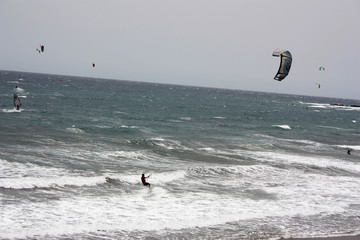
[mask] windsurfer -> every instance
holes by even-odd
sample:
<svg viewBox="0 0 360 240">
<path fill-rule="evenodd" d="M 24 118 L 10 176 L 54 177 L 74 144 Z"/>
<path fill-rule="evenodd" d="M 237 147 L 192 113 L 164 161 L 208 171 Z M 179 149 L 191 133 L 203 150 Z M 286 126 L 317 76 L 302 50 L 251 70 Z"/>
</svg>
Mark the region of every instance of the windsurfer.
<svg viewBox="0 0 360 240">
<path fill-rule="evenodd" d="M 19 110 L 21 105 L 22 105 L 20 99 L 17 94 L 14 94 L 14 107 L 18 110 Z"/>
</svg>

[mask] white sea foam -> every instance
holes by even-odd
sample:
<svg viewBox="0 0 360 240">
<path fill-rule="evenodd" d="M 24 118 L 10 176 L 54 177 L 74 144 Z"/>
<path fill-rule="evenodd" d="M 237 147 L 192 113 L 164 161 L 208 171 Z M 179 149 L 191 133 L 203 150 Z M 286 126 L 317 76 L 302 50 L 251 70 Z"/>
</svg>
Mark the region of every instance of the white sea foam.
<svg viewBox="0 0 360 240">
<path fill-rule="evenodd" d="M 14 84 L 19 84 L 21 82 L 17 81 L 7 81 L 7 83 Z M 19 80 L 20 80 L 20 79 L 19 78 Z"/>
<path fill-rule="evenodd" d="M 312 104 L 314 105 L 310 105 L 309 107 L 314 108 L 320 108 L 324 109 L 329 107 L 331 105 L 327 104 Z"/>
<path fill-rule="evenodd" d="M 0 187 L 11 189 L 21 189 L 42 188 L 46 188 L 58 186 L 60 187 L 69 186 L 93 186 L 97 184 L 105 182 L 105 178 L 101 176 L 102 177 L 94 177 L 72 176 L 59 176 L 55 177 L 32 177 L 10 178 L 0 178 Z"/>
<path fill-rule="evenodd" d="M 359 150 L 360 152 L 360 146 L 358 145 L 336 145 L 341 148 L 348 149 Z"/>
<path fill-rule="evenodd" d="M 353 163 L 339 159 L 328 157 L 310 156 L 306 156 L 294 154 L 279 153 L 273 152 L 256 152 L 254 153 L 249 153 L 254 157 L 262 161 L 269 161 L 281 163 L 289 163 L 287 164 L 296 163 L 311 166 L 315 166 L 324 168 L 329 167 L 334 167 L 340 169 L 347 170 L 345 171 L 360 173 L 360 163 Z"/>
<path fill-rule="evenodd" d="M 25 109 L 20 109 L 18 110 L 15 108 L 11 109 L 1 109 L 2 112 L 7 113 L 19 113 L 23 111 Z"/>
<path fill-rule="evenodd" d="M 198 150 L 202 151 L 211 152 L 215 152 L 215 149 L 210 147 L 205 147 L 201 148 L 198 148 Z"/>
<path fill-rule="evenodd" d="M 95 125 L 93 126 L 101 129 L 110 129 L 111 127 L 112 126 L 102 125 Z"/>
<path fill-rule="evenodd" d="M 344 128 L 343 128 L 328 126 L 320 126 L 318 127 L 325 128 L 333 129 L 340 130 L 348 130 Z"/>
<path fill-rule="evenodd" d="M 147 156 L 146 152 L 140 151 L 108 151 L 100 154 L 102 158 L 107 158 L 112 157 L 129 159 L 131 160 L 135 159 L 139 159 L 143 158 Z"/>
<path fill-rule="evenodd" d="M 70 127 L 72 128 L 66 128 L 67 133 L 68 132 L 80 134 L 84 133 L 84 131 L 80 129 L 75 127 Z"/>
<path fill-rule="evenodd" d="M 140 127 L 134 126 L 121 125 L 121 128 L 128 128 L 133 129 L 138 128 Z"/>
<path fill-rule="evenodd" d="M 264 219 L 268 217 L 298 217 L 323 213 L 330 214 L 345 213 L 349 204 L 357 204 L 360 180 L 351 178 L 308 174 L 298 170 L 283 170 L 264 165 L 255 165 L 253 166 L 229 166 L 229 170 L 234 169 L 243 174 L 220 182 L 224 186 L 234 186 L 235 194 L 221 194 L 205 191 L 197 187 L 217 182 L 216 178 L 209 178 L 204 181 L 194 181 L 185 179 L 185 172 L 179 171 L 164 173 L 158 173 L 159 177 L 153 176 L 148 179 L 154 182 L 154 186 L 149 189 L 140 185 L 133 190 L 131 194 L 115 194 L 104 196 L 76 196 L 64 198 L 60 201 L 26 202 L 15 205 L 0 206 L 0 215 L 2 219 L 0 230 L 3 238 L 27 238 L 37 236 L 84 233 L 90 231 L 153 231 L 175 229 L 205 227 L 235 221 L 246 221 L 250 219 Z M 181 180 L 181 186 L 188 187 L 187 191 L 172 191 L 166 183 Z M 140 215 L 143 224 L 138 224 Z M 135 183 L 139 179 L 127 181 Z M 341 200 L 346 198 L 346 202 Z"/>
<path fill-rule="evenodd" d="M 14 89 L 15 91 L 20 92 L 24 92 L 24 89 L 23 89 L 19 87 L 18 87 Z"/>
<path fill-rule="evenodd" d="M 123 174 L 109 173 L 105 175 L 93 176 L 84 176 L 79 174 L 56 168 L 41 166 L 29 163 L 23 163 L 11 162 L 0 160 L 2 168 L 2 178 L 0 178 L 0 187 L 11 189 L 22 189 L 43 188 L 73 186 L 94 186 L 98 184 L 107 182 L 105 177 L 109 177 L 113 179 L 117 179 L 128 184 L 140 184 L 140 174 Z M 151 183 L 158 185 L 162 185 L 185 177 L 186 172 L 182 170 L 177 171 L 153 173 L 151 177 Z M 128 157 L 134 157 L 133 153 L 117 152 L 117 154 Z"/>
<path fill-rule="evenodd" d="M 33 177 L 40 176 L 47 177 L 57 175 L 57 176 L 62 175 L 68 173 L 65 171 L 60 171 L 59 169 L 46 166 L 39 166 L 35 164 L 29 163 L 25 163 L 13 162 L 7 161 L 0 159 L 1 169 L 1 177 L 10 178 L 17 178 L 29 176 L 29 177 Z"/>
<path fill-rule="evenodd" d="M 271 126 L 276 127 L 287 130 L 290 130 L 292 128 L 288 125 L 273 125 Z"/>
<path fill-rule="evenodd" d="M 156 145 L 164 148 L 168 150 L 172 150 L 176 149 L 183 150 L 191 150 L 191 148 L 189 148 L 183 145 L 182 144 L 180 141 L 173 140 L 161 138 L 151 138 L 151 139 Z"/>
<path fill-rule="evenodd" d="M 177 170 L 179 171 L 171 171 L 159 173 L 153 174 L 149 179 L 149 181 L 153 182 L 155 185 L 160 184 L 158 185 L 162 185 L 176 181 L 182 179 L 186 176 L 186 171 L 182 170 Z"/>
<path fill-rule="evenodd" d="M 283 141 L 293 142 L 302 143 L 308 145 L 315 146 L 319 146 L 323 145 L 323 144 L 309 140 L 303 139 L 284 139 L 280 138 L 282 139 L 278 138 Z"/>
<path fill-rule="evenodd" d="M 7 188 L 16 189 L 39 188 L 43 188 L 55 186 L 64 186 L 68 185 L 79 186 L 90 186 L 95 185 L 100 182 L 104 182 L 105 180 L 103 176 L 98 177 L 86 176 L 79 175 L 79 173 L 73 173 L 68 171 L 53 167 L 45 166 L 40 166 L 35 164 L 29 163 L 22 163 L 5 161 L 0 159 L 1 169 L 0 187 Z"/>
<path fill-rule="evenodd" d="M 180 120 L 169 120 L 169 122 L 179 123 L 183 122 Z"/>
<path fill-rule="evenodd" d="M 180 117 L 181 120 L 189 121 L 193 118 L 190 117 Z"/>
<path fill-rule="evenodd" d="M 335 105 L 323 103 L 309 103 L 299 102 L 302 104 L 307 105 L 312 108 L 329 109 L 341 110 L 346 111 L 360 111 L 360 109 L 359 107 L 355 107 L 344 105 L 343 106 L 339 105 Z"/>
</svg>

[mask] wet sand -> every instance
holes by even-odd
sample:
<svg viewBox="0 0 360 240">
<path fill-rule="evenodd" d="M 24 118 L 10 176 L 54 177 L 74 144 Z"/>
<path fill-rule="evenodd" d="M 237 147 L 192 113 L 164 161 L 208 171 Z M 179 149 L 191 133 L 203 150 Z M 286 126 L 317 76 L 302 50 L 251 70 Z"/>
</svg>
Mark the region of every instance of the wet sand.
<svg viewBox="0 0 360 240">
<path fill-rule="evenodd" d="M 306 238 L 281 238 L 278 240 L 360 240 L 360 235 L 352 235 L 350 236 L 343 236 L 327 237 L 322 237 Z"/>
</svg>

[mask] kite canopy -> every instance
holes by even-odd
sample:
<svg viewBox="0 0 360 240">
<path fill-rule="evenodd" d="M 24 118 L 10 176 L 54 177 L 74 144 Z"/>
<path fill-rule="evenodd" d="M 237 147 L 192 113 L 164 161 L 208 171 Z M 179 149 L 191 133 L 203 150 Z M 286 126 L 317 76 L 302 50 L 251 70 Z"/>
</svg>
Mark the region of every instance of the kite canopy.
<svg viewBox="0 0 360 240">
<path fill-rule="evenodd" d="M 325 68 L 321 66 L 319 68 L 320 72 L 321 70 L 325 70 Z"/>
<path fill-rule="evenodd" d="M 281 55 L 281 60 L 280 64 L 279 69 L 274 79 L 280 81 L 284 79 L 289 73 L 292 62 L 292 56 L 290 52 L 286 50 L 282 49 L 276 49 L 273 53 L 272 55 L 276 57 L 280 57 Z"/>
<path fill-rule="evenodd" d="M 44 52 L 44 45 L 40 45 L 40 49 L 38 48 L 35 50 L 39 53 Z"/>
</svg>

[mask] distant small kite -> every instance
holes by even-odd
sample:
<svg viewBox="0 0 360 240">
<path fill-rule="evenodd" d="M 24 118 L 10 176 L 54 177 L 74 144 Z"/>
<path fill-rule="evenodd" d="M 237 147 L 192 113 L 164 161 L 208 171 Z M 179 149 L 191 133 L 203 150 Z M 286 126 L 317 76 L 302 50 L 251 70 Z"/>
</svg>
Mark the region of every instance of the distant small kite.
<svg viewBox="0 0 360 240">
<path fill-rule="evenodd" d="M 40 49 L 38 48 L 35 50 L 39 53 L 44 52 L 44 45 L 40 45 Z"/>
<path fill-rule="evenodd" d="M 324 71 L 326 69 L 324 67 L 320 66 L 319 69 L 319 71 Z"/>
<path fill-rule="evenodd" d="M 92 63 L 92 66 L 95 67 L 95 63 Z"/>
<path fill-rule="evenodd" d="M 315 83 L 319 86 L 317 87 L 320 88 L 320 83 Z"/>
</svg>

